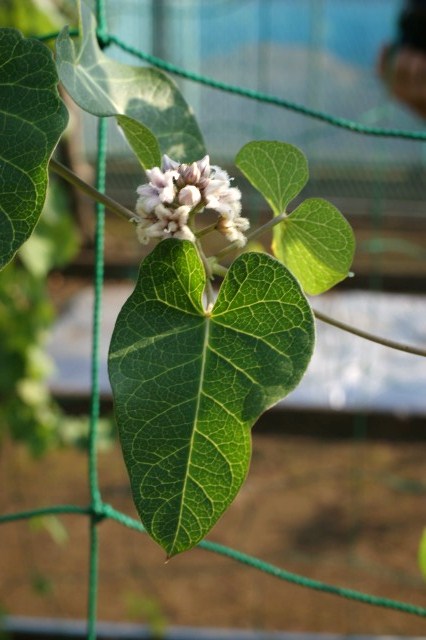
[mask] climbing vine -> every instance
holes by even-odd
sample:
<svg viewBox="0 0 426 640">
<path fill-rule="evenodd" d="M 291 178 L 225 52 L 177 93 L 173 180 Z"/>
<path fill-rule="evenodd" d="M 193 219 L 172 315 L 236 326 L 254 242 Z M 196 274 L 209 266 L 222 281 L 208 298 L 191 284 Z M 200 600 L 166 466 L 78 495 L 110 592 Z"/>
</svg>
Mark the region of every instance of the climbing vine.
<svg viewBox="0 0 426 640">
<path fill-rule="evenodd" d="M 136 236 L 152 250 L 141 264 L 135 289 L 119 313 L 109 349 L 109 370 L 119 435 L 136 507 L 146 531 L 164 548 L 168 557 L 189 549 L 201 541 L 235 497 L 248 472 L 251 452 L 250 430 L 260 415 L 298 385 L 309 363 L 315 343 L 314 313 L 306 296 L 324 293 L 349 275 L 355 247 L 353 231 L 338 209 L 318 196 L 303 200 L 301 193 L 309 178 L 308 163 L 302 151 L 280 140 L 248 142 L 236 155 L 235 166 L 263 196 L 270 209 L 270 221 L 251 229 L 237 177 L 230 176 L 209 155 L 193 113 L 174 82 L 161 71 L 151 67 L 132 67 L 111 60 L 99 46 L 95 16 L 82 0 L 80 7 L 79 40 L 74 42 L 67 27 L 58 35 L 54 57 L 46 46 L 11 29 L 0 29 L 0 138 L 2 153 L 0 165 L 0 264 L 4 268 L 33 233 L 44 208 L 49 170 L 57 173 L 134 226 Z M 141 165 L 141 179 L 132 212 L 96 190 L 58 162 L 53 153 L 68 123 L 67 109 L 58 92 L 58 81 L 79 107 L 95 116 L 114 119 Z M 273 229 L 271 254 L 247 251 L 247 242 Z M 208 255 L 204 238 L 219 233 L 223 244 L 215 255 Z M 228 268 L 222 260 L 229 255 L 236 257 Z"/>
</svg>

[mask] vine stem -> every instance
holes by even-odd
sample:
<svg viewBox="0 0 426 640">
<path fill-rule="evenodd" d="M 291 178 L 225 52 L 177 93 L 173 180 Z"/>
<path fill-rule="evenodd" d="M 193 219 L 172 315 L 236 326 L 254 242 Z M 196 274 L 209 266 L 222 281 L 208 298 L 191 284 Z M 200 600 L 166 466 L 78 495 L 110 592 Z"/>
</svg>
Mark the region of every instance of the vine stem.
<svg viewBox="0 0 426 640">
<path fill-rule="evenodd" d="M 364 339 L 377 343 L 390 348 L 415 355 L 426 357 L 426 350 L 420 348 L 390 340 L 381 337 L 359 329 L 356 327 L 347 324 L 330 317 L 323 313 L 313 309 L 314 314 L 317 319 L 321 321 L 353 334 Z"/>
<path fill-rule="evenodd" d="M 114 213 L 130 221 L 134 221 L 137 220 L 137 214 L 131 211 L 106 195 L 102 193 L 84 181 L 64 165 L 56 160 L 52 158 L 49 164 L 49 168 L 54 172 L 98 202 L 104 205 L 108 209 Z"/>
</svg>

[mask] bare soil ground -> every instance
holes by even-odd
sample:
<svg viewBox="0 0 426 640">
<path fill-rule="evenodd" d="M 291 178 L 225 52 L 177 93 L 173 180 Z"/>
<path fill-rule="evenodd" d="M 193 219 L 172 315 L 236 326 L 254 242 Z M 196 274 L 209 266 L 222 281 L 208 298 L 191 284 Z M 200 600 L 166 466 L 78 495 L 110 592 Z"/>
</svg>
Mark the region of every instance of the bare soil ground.
<svg viewBox="0 0 426 640">
<path fill-rule="evenodd" d="M 426 443 L 373 441 L 334 440 L 267 434 L 255 430 L 251 472 L 238 498 L 208 537 L 290 570 L 323 581 L 426 606 L 426 586 L 417 567 L 417 546 L 426 521 L 424 464 Z M 148 537 L 106 520 L 100 524 L 99 619 L 175 625 L 324 632 L 418 635 L 426 635 L 426 620 L 409 615 L 356 603 L 291 585 L 214 554 L 197 549 L 164 563 L 164 554 Z M 66 527 L 67 539 L 54 541 L 45 526 L 25 521 L 0 526 L 0 604 L 8 614 L 55 617 L 85 618 L 86 610 L 88 559 L 88 522 L 84 516 L 63 516 L 60 521 Z M 83 451 L 63 450 L 38 460 L 31 459 L 24 449 L 5 443 L 0 450 L 0 513 L 4 513 L 61 503 L 84 505 L 88 504 L 87 460 Z M 115 447 L 99 456 L 99 471 L 103 500 L 135 517 L 120 451 Z"/>
</svg>

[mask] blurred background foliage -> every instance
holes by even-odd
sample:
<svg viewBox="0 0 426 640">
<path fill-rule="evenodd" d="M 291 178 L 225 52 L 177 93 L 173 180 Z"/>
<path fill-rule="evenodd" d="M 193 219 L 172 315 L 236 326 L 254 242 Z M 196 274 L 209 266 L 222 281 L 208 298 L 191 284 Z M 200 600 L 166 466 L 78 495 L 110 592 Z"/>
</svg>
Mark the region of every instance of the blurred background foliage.
<svg viewBox="0 0 426 640">
<path fill-rule="evenodd" d="M 55 317 L 54 307 L 48 293 L 47 276 L 52 269 L 64 266 L 76 253 L 79 246 L 78 233 L 69 210 L 66 195 L 58 184 L 51 183 L 43 214 L 34 234 L 24 245 L 13 262 L 0 273 L 0 360 L 2 364 L 0 371 L 0 437 L 8 433 L 16 440 L 25 441 L 33 452 L 39 454 L 48 447 L 60 442 L 60 425 L 64 418 L 59 407 L 51 397 L 46 381 L 52 369 L 52 364 L 44 349 L 47 333 Z"/>
<path fill-rule="evenodd" d="M 0 7 L 0 25 L 19 29 L 26 37 L 30 36 L 46 34 L 50 31 L 56 31 L 66 24 L 75 21 L 75 13 L 76 15 L 75 3 L 71 0 L 2 0 Z"/>
<path fill-rule="evenodd" d="M 27 444 L 31 452 L 37 455 L 61 443 L 79 440 L 84 429 L 86 420 L 66 417 L 51 395 L 47 382 L 53 366 L 45 348 L 46 338 L 55 318 L 55 309 L 48 290 L 48 275 L 52 270 L 66 266 L 76 255 L 80 246 L 79 233 L 72 211 L 73 199 L 67 188 L 58 181 L 51 181 L 42 215 L 34 234 L 23 246 L 12 263 L 0 273 L 0 406 L 0 442 L 7 436 Z M 0 25 L 18 29 L 26 36 L 35 36 L 58 30 L 65 24 L 75 21 L 75 3 L 70 0 L 2 0 L 0 7 Z M 67 145 L 66 136 L 60 145 Z"/>
</svg>

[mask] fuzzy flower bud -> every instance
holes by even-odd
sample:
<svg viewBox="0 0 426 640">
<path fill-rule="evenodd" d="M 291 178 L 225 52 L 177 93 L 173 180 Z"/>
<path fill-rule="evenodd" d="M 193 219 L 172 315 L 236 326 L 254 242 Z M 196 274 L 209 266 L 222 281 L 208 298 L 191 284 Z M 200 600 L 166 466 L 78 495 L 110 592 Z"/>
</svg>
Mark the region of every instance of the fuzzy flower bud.
<svg viewBox="0 0 426 640">
<path fill-rule="evenodd" d="M 226 237 L 229 242 L 235 242 L 239 248 L 246 245 L 247 239 L 243 232 L 248 230 L 250 225 L 247 218 L 239 217 L 232 219 L 222 216 L 221 216 L 217 224 L 217 229 Z"/>
<path fill-rule="evenodd" d="M 161 167 L 155 167 L 146 171 L 148 183 L 138 187 L 137 192 L 139 196 L 136 205 L 136 212 L 140 215 L 137 219 L 137 234 L 140 241 L 145 244 L 152 238 L 161 238 L 173 237 L 195 241 L 195 236 L 188 225 L 190 211 L 198 212 L 205 208 L 214 210 L 219 214 L 218 229 L 228 240 L 242 246 L 247 242 L 244 233 L 249 227 L 248 219 L 241 217 L 241 192 L 235 187 L 231 187 L 231 179 L 226 171 L 217 166 L 211 166 L 208 154 L 200 160 L 191 164 L 180 164 L 164 154 Z"/>
<path fill-rule="evenodd" d="M 169 170 L 163 173 L 159 167 L 155 167 L 145 172 L 150 183 L 138 187 L 137 192 L 139 196 L 136 207 L 138 213 L 144 212 L 151 213 L 159 203 L 172 203 L 176 194 L 176 190 L 174 182 L 178 175 L 174 170 Z"/>
<path fill-rule="evenodd" d="M 196 206 L 201 200 L 201 194 L 198 188 L 192 185 L 188 185 L 181 189 L 178 196 L 178 200 L 180 204 L 186 205 L 192 208 Z"/>
<path fill-rule="evenodd" d="M 162 166 L 161 168 L 163 172 L 165 172 L 171 170 L 176 170 L 180 165 L 179 163 L 169 158 L 165 153 L 162 158 Z"/>
<path fill-rule="evenodd" d="M 190 185 L 194 185 L 198 183 L 201 176 L 200 171 L 196 162 L 195 162 L 190 165 L 182 165 L 178 170 L 185 184 Z"/>
</svg>

